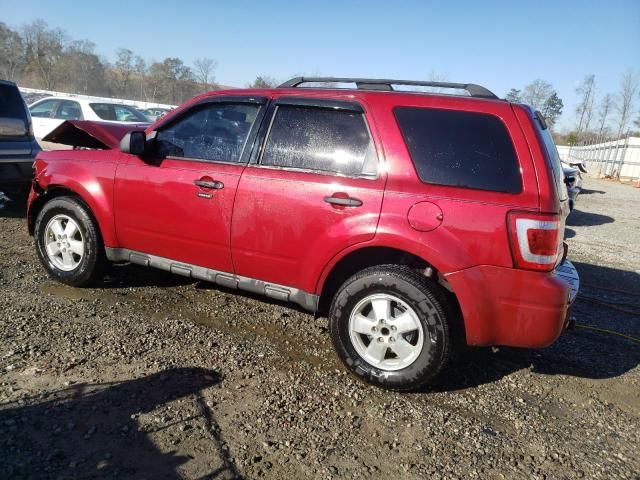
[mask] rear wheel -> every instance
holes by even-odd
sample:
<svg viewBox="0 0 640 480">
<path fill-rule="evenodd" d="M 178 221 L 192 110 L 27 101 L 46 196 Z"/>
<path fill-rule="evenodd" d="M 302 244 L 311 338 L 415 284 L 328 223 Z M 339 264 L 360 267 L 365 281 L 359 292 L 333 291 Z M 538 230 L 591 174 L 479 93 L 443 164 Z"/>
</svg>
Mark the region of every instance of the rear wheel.
<svg viewBox="0 0 640 480">
<path fill-rule="evenodd" d="M 41 262 L 52 277 L 64 283 L 74 286 L 85 286 L 99 279 L 106 261 L 104 257 L 104 247 L 96 224 L 92 217 L 88 208 L 79 200 L 72 197 L 58 197 L 47 202 L 37 216 L 34 229 L 34 235 L 37 253 Z"/>
<path fill-rule="evenodd" d="M 349 278 L 342 286 L 334 297 L 329 314 L 331 335 L 336 352 L 345 365 L 358 377 L 372 384 L 395 390 L 416 390 L 432 382 L 445 366 L 451 354 L 450 329 L 445 307 L 446 301 L 438 286 L 425 277 L 404 266 L 385 265 L 368 268 Z"/>
</svg>

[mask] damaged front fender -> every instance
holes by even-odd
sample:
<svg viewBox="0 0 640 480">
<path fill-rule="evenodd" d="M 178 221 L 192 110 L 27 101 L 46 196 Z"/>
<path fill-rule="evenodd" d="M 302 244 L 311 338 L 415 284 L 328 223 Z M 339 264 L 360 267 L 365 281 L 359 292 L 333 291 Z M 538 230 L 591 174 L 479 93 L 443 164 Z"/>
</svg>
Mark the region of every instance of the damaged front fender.
<svg viewBox="0 0 640 480">
<path fill-rule="evenodd" d="M 129 132 L 134 131 L 143 131 L 151 124 L 145 123 L 135 123 L 125 124 L 105 122 L 80 120 L 66 120 L 44 137 L 41 139 L 46 142 L 55 143 L 71 146 L 75 149 L 98 149 L 102 150 L 119 149 L 120 140 Z"/>
</svg>

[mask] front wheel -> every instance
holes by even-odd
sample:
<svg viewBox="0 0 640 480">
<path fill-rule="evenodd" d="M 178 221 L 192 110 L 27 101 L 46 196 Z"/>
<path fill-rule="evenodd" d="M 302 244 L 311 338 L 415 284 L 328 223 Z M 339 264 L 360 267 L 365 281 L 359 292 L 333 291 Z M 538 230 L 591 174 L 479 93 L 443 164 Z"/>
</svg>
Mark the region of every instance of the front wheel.
<svg viewBox="0 0 640 480">
<path fill-rule="evenodd" d="M 329 313 L 331 338 L 338 355 L 347 368 L 358 377 L 372 384 L 394 390 L 416 390 L 432 382 L 445 366 L 451 353 L 449 321 L 445 312 L 445 299 L 438 286 L 427 278 L 404 266 L 384 265 L 369 268 L 357 273 L 345 282 L 334 297 Z"/>
<path fill-rule="evenodd" d="M 100 277 L 105 262 L 104 249 L 99 231 L 87 207 L 80 201 L 72 197 L 58 197 L 47 202 L 37 216 L 34 229 L 34 238 L 39 259 L 50 275 L 54 279 L 73 286 L 84 286 L 92 283 Z"/>
</svg>

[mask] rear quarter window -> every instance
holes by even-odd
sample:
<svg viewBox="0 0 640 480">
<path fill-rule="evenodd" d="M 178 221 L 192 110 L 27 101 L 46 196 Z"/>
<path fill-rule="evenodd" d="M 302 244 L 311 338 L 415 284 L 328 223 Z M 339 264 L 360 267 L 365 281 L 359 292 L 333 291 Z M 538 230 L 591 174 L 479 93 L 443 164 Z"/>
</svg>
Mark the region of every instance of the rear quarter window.
<svg viewBox="0 0 640 480">
<path fill-rule="evenodd" d="M 564 172 L 561 164 L 561 160 L 552 136 L 548 128 L 543 128 L 537 119 L 533 119 L 534 124 L 546 152 L 548 166 L 552 173 L 556 192 L 560 201 L 564 201 L 568 198 L 568 194 L 566 186 L 564 182 Z"/>
<path fill-rule="evenodd" d="M 509 134 L 505 126 L 499 118 L 489 114 L 416 107 L 395 107 L 394 113 L 419 177 L 425 183 L 516 194 L 522 192 L 522 183 L 519 163 Z"/>
</svg>

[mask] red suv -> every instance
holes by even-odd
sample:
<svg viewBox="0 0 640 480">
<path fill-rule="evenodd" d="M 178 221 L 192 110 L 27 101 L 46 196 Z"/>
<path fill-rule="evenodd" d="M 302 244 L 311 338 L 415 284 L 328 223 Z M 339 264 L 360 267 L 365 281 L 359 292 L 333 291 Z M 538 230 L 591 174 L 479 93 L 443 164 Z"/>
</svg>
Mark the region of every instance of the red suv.
<svg viewBox="0 0 640 480">
<path fill-rule="evenodd" d="M 543 117 L 526 106 L 503 101 L 479 85 L 348 78 L 296 78 L 277 88 L 210 92 L 194 98 L 146 129 L 125 133 L 122 126 L 78 121 L 66 122 L 48 136 L 79 148 L 38 154 L 27 220 L 43 265 L 55 279 L 79 287 L 99 279 L 107 261 L 136 263 L 295 303 L 312 312 L 328 313 L 333 346 L 348 369 L 366 381 L 392 389 L 416 389 L 432 381 L 444 367 L 457 340 L 475 346 L 500 345 L 541 348 L 556 340 L 567 324 L 567 312 L 577 290 L 577 277 L 563 247 L 564 222 L 569 208 L 558 154 Z M 437 88 L 439 93 L 426 93 L 419 88 Z"/>
</svg>

